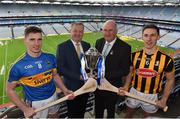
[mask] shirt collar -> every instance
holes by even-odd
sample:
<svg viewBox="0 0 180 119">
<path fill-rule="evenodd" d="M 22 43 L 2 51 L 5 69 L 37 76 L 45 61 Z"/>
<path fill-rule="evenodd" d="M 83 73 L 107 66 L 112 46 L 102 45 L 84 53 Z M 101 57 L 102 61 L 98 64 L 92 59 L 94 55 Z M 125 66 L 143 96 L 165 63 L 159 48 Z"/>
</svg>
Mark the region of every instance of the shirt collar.
<svg viewBox="0 0 180 119">
<path fill-rule="evenodd" d="M 107 42 L 104 44 L 108 44 L 108 43 L 112 46 L 113 46 L 117 38 L 116 37 L 113 41 L 109 42 L 105 41 Z"/>
<path fill-rule="evenodd" d="M 77 43 L 71 39 L 72 42 L 75 47 Z M 81 42 L 79 42 L 80 44 L 81 46 Z"/>
<path fill-rule="evenodd" d="M 42 57 L 43 53 L 41 50 L 41 54 L 37 57 L 33 57 L 29 55 L 27 51 L 26 52 L 26 58 L 34 59 L 38 59 L 38 58 Z"/>
</svg>

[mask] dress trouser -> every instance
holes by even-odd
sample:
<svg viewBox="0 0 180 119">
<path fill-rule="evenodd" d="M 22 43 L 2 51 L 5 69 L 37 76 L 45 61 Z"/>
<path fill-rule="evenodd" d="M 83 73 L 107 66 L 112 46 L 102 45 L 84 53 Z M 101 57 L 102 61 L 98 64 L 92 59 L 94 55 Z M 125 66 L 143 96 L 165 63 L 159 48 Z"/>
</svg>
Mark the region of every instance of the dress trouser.
<svg viewBox="0 0 180 119">
<path fill-rule="evenodd" d="M 118 95 L 115 93 L 107 91 L 99 90 L 97 89 L 95 92 L 95 117 L 98 118 L 103 118 L 104 114 L 104 110 L 107 109 L 107 118 L 114 118 L 115 116 L 115 105 L 118 99 Z"/>
<path fill-rule="evenodd" d="M 68 118 L 84 118 L 85 111 L 87 102 L 89 95 L 90 94 L 85 94 L 75 97 L 76 98 L 72 100 L 68 100 L 67 102 L 68 112 Z"/>
</svg>

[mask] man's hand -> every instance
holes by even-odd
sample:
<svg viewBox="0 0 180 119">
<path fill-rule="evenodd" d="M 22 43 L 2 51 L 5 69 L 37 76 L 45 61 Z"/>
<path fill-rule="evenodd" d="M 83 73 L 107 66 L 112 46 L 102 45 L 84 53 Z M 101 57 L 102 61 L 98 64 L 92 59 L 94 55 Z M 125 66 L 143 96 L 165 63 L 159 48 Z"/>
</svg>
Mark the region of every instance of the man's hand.
<svg viewBox="0 0 180 119">
<path fill-rule="evenodd" d="M 68 96 L 68 100 L 73 100 L 75 97 L 73 91 L 66 89 L 68 90 L 66 90 L 63 92 L 65 96 L 69 95 L 71 96 Z"/>
<path fill-rule="evenodd" d="M 156 101 L 157 106 L 161 108 L 165 108 L 166 106 L 167 99 L 163 98 L 161 98 L 161 99 Z"/>
<path fill-rule="evenodd" d="M 87 74 L 89 78 L 91 78 L 96 79 L 97 77 L 97 75 L 93 73 L 94 74 L 88 73 Z"/>
<path fill-rule="evenodd" d="M 84 80 L 81 74 L 80 76 L 80 80 L 84 81 L 82 80 Z"/>
<path fill-rule="evenodd" d="M 125 91 L 128 91 L 128 88 L 126 87 L 119 87 L 118 91 L 118 95 L 123 96 L 125 96 Z"/>
<path fill-rule="evenodd" d="M 24 114 L 25 118 L 28 118 L 34 115 L 35 115 L 34 109 L 32 107 L 28 107 L 26 108 L 23 110 L 22 110 Z"/>
</svg>

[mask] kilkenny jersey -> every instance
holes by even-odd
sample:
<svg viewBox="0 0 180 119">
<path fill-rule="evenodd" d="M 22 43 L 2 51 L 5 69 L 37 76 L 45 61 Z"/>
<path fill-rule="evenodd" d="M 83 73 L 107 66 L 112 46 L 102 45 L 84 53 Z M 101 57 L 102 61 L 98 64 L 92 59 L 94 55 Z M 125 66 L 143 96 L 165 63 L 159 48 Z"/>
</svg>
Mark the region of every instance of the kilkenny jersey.
<svg viewBox="0 0 180 119">
<path fill-rule="evenodd" d="M 56 59 L 54 55 L 42 52 L 40 56 L 35 58 L 33 57 L 32 57 L 27 53 L 19 60 L 13 65 L 11 69 L 10 69 L 8 82 L 12 82 L 19 83 L 23 88 L 24 93 L 25 95 L 25 99 L 29 101 L 33 101 L 42 100 L 46 99 L 50 97 L 54 94 L 55 90 L 55 84 L 53 79 L 53 75 L 52 73 L 54 69 L 55 71 L 57 66 L 56 63 Z"/>
<path fill-rule="evenodd" d="M 163 53 L 157 48 L 157 49 L 154 54 L 151 55 L 147 55 L 143 49 L 139 51 L 132 53 L 132 64 L 135 70 L 132 79 L 132 86 L 137 90 L 144 93 L 154 94 L 159 93 L 162 89 L 162 84 L 165 71 L 166 72 L 170 72 L 174 70 L 174 64 L 172 58 L 167 55 Z"/>
</svg>

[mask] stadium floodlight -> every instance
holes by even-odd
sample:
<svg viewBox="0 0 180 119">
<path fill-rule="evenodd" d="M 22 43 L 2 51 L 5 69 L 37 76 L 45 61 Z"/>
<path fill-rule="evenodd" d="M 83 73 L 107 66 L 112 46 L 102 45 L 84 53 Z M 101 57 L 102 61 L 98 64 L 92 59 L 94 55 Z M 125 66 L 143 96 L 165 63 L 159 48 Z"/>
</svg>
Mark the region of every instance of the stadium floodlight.
<svg viewBox="0 0 180 119">
<path fill-rule="evenodd" d="M 84 3 L 81 5 L 89 6 L 91 4 L 89 3 Z"/>
<path fill-rule="evenodd" d="M 62 4 L 66 5 L 71 5 L 71 3 L 69 2 L 66 2 Z"/>
<path fill-rule="evenodd" d="M 62 4 L 59 2 L 54 2 L 51 4 Z"/>
<path fill-rule="evenodd" d="M 80 5 L 80 3 L 70 3 L 73 5 Z"/>
<path fill-rule="evenodd" d="M 143 6 L 150 6 L 150 4 L 146 3 L 144 3 Z"/>
<path fill-rule="evenodd" d="M 23 4 L 28 2 L 25 1 L 16 1 L 16 3 L 18 3 Z"/>
<path fill-rule="evenodd" d="M 161 6 L 163 4 L 158 3 L 154 3 L 154 6 Z"/>
<path fill-rule="evenodd" d="M 95 6 L 101 6 L 103 4 L 97 3 L 92 4 Z"/>
<path fill-rule="evenodd" d="M 120 6 L 124 6 L 124 3 L 123 2 L 119 2 L 115 4 L 119 4 Z"/>
<path fill-rule="evenodd" d="M 136 6 L 140 6 L 142 5 L 138 3 L 136 3 L 132 5 Z"/>
<path fill-rule="evenodd" d="M 106 4 L 101 4 L 104 6 L 111 6 L 111 4 L 105 3 Z"/>
<path fill-rule="evenodd" d="M 174 6 L 176 4 L 172 3 L 165 3 L 165 5 L 170 6 Z"/>
<path fill-rule="evenodd" d="M 121 6 L 121 4 L 119 4 L 115 3 L 115 4 L 112 5 L 114 6 Z"/>
<path fill-rule="evenodd" d="M 40 2 L 36 1 L 29 1 L 30 4 L 38 4 Z"/>
<path fill-rule="evenodd" d="M 43 2 L 40 3 L 42 4 L 49 4 L 51 3 L 47 1 L 43 1 Z"/>
<path fill-rule="evenodd" d="M 124 3 L 124 6 L 133 6 L 130 4 Z"/>
<path fill-rule="evenodd" d="M 13 3 L 13 1 L 7 0 L 3 0 L 5 1 L 1 1 L 1 3 Z"/>
</svg>

